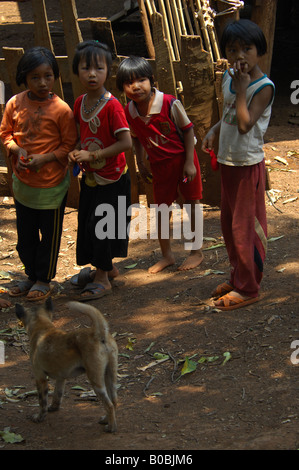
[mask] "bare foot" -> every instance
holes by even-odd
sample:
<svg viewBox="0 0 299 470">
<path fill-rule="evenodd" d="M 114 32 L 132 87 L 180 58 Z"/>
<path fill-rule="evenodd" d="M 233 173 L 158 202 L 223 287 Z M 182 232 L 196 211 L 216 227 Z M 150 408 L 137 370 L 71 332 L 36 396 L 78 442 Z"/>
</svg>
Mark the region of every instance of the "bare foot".
<svg viewBox="0 0 299 470">
<path fill-rule="evenodd" d="M 117 267 L 114 265 L 113 264 L 113 268 L 112 270 L 108 272 L 108 277 L 109 279 L 113 279 L 117 277 L 119 275 L 119 271 Z"/>
<path fill-rule="evenodd" d="M 201 264 L 203 260 L 203 255 L 201 251 L 199 251 L 197 252 L 191 253 L 188 257 L 182 264 L 179 268 L 178 266 L 178 270 L 183 271 L 193 269 Z"/>
<path fill-rule="evenodd" d="M 4 299 L 0 299 L 0 309 L 10 307 L 12 305 L 11 302 L 8 301 Z"/>
<path fill-rule="evenodd" d="M 161 271 L 167 267 L 172 265 L 175 263 L 175 259 L 174 256 L 170 255 L 172 256 L 164 257 L 159 261 L 148 269 L 148 272 L 152 274 L 155 274 Z"/>
</svg>

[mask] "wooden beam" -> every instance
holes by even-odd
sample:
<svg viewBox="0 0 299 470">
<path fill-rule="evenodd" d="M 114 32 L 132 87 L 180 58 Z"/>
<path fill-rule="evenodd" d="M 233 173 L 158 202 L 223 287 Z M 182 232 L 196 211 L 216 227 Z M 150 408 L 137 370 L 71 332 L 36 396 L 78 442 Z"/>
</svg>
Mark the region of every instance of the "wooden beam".
<svg viewBox="0 0 299 470">
<path fill-rule="evenodd" d="M 54 55 L 54 51 L 49 29 L 48 21 L 45 4 L 45 0 L 32 0 L 32 4 L 34 21 L 34 28 L 35 44 L 46 48 L 50 50 Z M 55 82 L 53 89 L 54 93 L 64 99 L 62 84 L 60 76 Z"/>
<path fill-rule="evenodd" d="M 82 42 L 82 37 L 81 32 L 78 25 L 78 18 L 75 0 L 60 0 L 60 2 L 62 17 L 64 30 L 66 47 L 68 58 L 70 74 L 74 98 L 75 99 L 83 93 L 82 86 L 77 76 L 74 75 L 72 71 L 72 64 L 75 51 L 76 47 L 78 43 Z"/>
</svg>

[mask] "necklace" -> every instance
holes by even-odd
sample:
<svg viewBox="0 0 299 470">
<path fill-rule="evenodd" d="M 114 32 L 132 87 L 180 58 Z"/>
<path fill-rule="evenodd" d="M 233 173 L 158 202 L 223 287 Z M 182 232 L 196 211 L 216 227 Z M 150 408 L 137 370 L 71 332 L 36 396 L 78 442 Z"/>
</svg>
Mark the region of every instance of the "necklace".
<svg viewBox="0 0 299 470">
<path fill-rule="evenodd" d="M 97 101 L 91 108 L 87 110 L 85 106 L 85 102 L 86 98 L 87 95 L 84 95 L 83 101 L 82 101 L 84 113 L 87 115 L 91 114 L 97 107 L 100 103 L 102 99 L 103 99 L 105 94 L 107 90 L 105 88 L 104 92 Z"/>
</svg>

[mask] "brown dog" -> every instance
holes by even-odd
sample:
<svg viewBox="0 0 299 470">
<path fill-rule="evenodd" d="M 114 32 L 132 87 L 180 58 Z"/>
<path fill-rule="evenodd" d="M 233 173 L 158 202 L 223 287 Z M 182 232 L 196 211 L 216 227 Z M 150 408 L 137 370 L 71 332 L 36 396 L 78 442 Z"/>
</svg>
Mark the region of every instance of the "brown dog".
<svg viewBox="0 0 299 470">
<path fill-rule="evenodd" d="M 27 312 L 22 305 L 16 303 L 16 315 L 23 323 L 29 337 L 30 345 L 30 356 L 36 380 L 39 398 L 40 412 L 32 417 L 35 422 L 43 421 L 48 411 L 57 411 L 60 406 L 64 390 L 65 382 L 68 377 L 74 377 L 85 372 L 97 396 L 103 400 L 107 415 L 100 420 L 100 424 L 107 424 L 106 431 L 111 432 L 116 432 L 116 423 L 115 412 L 117 397 L 116 387 L 117 377 L 118 349 L 116 343 L 110 334 L 107 322 L 99 311 L 91 305 L 78 302 L 69 302 L 68 305 L 71 310 L 88 315 L 91 319 L 93 324 L 91 328 L 82 328 L 72 332 L 68 332 L 55 328 L 51 320 L 53 308 L 50 297 L 43 306 L 34 311 Z M 56 380 L 55 388 L 52 403 L 48 410 L 48 376 Z"/>
</svg>

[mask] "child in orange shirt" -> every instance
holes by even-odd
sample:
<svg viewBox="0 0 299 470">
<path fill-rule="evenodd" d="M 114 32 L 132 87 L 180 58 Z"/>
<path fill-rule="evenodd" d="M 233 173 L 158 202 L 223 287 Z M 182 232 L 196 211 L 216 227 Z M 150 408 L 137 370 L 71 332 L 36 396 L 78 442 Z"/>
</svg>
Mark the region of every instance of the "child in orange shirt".
<svg viewBox="0 0 299 470">
<path fill-rule="evenodd" d="M 60 73 L 54 55 L 47 48 L 35 47 L 26 51 L 17 65 L 16 81 L 18 85 L 24 84 L 28 89 L 10 98 L 6 106 L 0 129 L 0 137 L 12 161 L 13 175 L 13 190 L 16 210 L 18 239 L 17 248 L 20 258 L 24 265 L 27 279 L 18 283 L 9 293 L 13 297 L 27 295 L 27 299 L 33 301 L 47 297 L 51 291 L 50 281 L 55 277 L 62 229 L 63 218 L 70 178 L 68 170 L 68 153 L 75 145 L 78 137 L 73 113 L 67 104 L 51 91 Z"/>
</svg>

